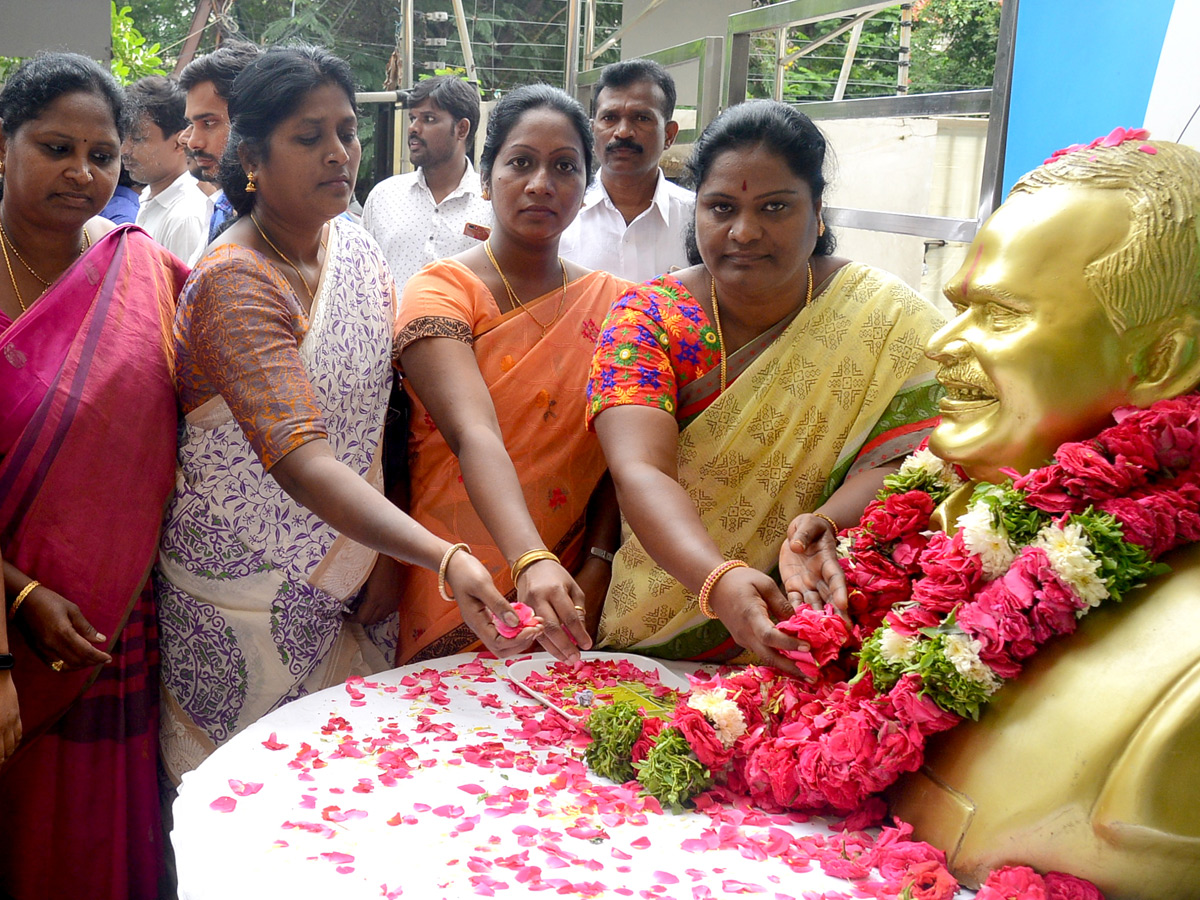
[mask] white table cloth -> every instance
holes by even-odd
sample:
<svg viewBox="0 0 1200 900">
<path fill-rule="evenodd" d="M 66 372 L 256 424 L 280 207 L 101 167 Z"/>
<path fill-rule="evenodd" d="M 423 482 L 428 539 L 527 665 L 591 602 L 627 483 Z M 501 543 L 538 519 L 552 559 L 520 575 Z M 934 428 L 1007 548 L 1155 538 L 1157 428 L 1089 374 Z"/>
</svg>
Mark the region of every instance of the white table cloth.
<svg viewBox="0 0 1200 900">
<path fill-rule="evenodd" d="M 719 811 L 660 812 L 654 802 L 587 772 L 582 760 L 584 738 L 543 724 L 556 721 L 504 678 L 505 662 L 462 655 L 399 669 L 317 693 L 273 712 L 218 749 L 199 769 L 185 776 L 173 811 L 180 900 L 438 898 L 551 896 L 673 898 L 685 900 L 746 895 L 782 900 L 786 898 L 863 896 L 850 881 L 827 876 L 801 852 L 803 841 L 826 841 L 834 836 L 824 822 L 725 807 Z"/>
</svg>

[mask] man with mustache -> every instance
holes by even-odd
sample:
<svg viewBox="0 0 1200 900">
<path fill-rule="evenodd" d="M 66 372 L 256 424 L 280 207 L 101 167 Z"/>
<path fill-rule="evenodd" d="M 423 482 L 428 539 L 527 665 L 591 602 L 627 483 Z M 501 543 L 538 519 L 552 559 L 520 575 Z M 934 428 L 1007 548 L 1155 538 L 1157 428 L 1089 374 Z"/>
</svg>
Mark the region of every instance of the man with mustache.
<svg viewBox="0 0 1200 900">
<path fill-rule="evenodd" d="M 560 239 L 561 256 L 590 268 L 604 270 L 638 283 L 688 264 L 683 237 L 686 224 L 691 220 L 696 195 L 668 181 L 658 164 L 663 152 L 673 144 L 680 126 L 672 120 L 676 98 L 675 82 L 664 67 L 648 59 L 632 59 L 605 66 L 594 88 L 593 123 L 596 157 L 601 161 L 600 176 L 586 194 L 582 210 Z"/>
<path fill-rule="evenodd" d="M 132 178 L 146 186 L 142 193 L 136 220 L 157 242 L 183 260 L 190 260 L 207 242 L 208 211 L 205 195 L 198 189 L 196 179 L 188 172 L 183 147 L 178 137 L 188 124 L 184 117 L 185 96 L 175 82 L 162 76 L 147 76 L 130 85 L 126 93 L 134 107 L 135 123 L 122 147 L 123 161 Z"/>
<path fill-rule="evenodd" d="M 257 46 L 247 41 L 227 42 L 216 50 L 189 63 L 180 74 L 179 85 L 187 94 L 185 112 L 188 125 L 180 135 L 180 140 L 186 145 L 192 173 L 202 182 L 217 184 L 220 160 L 228 139 L 230 127 L 228 104 L 236 77 L 260 52 Z M 208 197 L 209 213 L 207 239 L 189 262 L 194 264 L 225 223 L 236 214 L 222 191 L 218 189 Z"/>
<path fill-rule="evenodd" d="M 364 205 L 362 225 L 377 239 L 386 257 L 398 289 L 402 289 L 407 279 L 426 264 L 467 250 L 488 236 L 492 219 L 491 205 L 482 195 L 480 179 L 470 160 L 480 116 L 480 100 L 477 88 L 455 76 L 439 76 L 422 80 L 411 90 L 408 101 L 408 148 L 416 171 L 387 178 L 374 187 Z"/>
</svg>

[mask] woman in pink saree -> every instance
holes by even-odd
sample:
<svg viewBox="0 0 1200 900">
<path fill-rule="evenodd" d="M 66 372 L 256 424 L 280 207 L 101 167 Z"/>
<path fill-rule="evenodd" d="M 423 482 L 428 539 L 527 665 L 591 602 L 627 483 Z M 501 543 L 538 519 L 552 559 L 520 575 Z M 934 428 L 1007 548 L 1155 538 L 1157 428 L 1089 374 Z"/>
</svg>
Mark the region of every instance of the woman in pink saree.
<svg viewBox="0 0 1200 900">
<path fill-rule="evenodd" d="M 12 669 L 24 737 L 0 773 L 0 894 L 20 900 L 53 897 L 132 898 L 157 897 L 162 854 L 157 787 L 157 634 L 149 577 L 165 502 L 174 482 L 176 408 L 167 338 L 174 299 L 187 269 L 136 227 L 117 228 L 94 218 L 110 199 L 119 174 L 123 94 L 114 79 L 88 59 L 69 54 L 43 54 L 22 66 L 0 94 L 0 227 L 0 536 Z"/>
</svg>

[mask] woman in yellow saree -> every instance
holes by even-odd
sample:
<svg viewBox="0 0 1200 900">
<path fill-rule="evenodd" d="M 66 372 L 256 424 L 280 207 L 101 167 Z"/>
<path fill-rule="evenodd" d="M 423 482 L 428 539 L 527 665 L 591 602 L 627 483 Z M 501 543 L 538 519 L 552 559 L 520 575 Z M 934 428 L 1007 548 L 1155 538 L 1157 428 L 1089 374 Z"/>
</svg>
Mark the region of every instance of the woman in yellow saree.
<svg viewBox="0 0 1200 900">
<path fill-rule="evenodd" d="M 694 267 L 635 288 L 614 305 L 598 343 L 589 385 L 589 413 L 608 460 L 623 512 L 632 531 L 617 555 L 600 629 L 600 646 L 674 658 L 731 658 L 744 648 L 774 666 L 797 671 L 780 650 L 798 648 L 796 641 L 772 627 L 802 596 L 785 597 L 771 575 L 794 516 L 793 533 L 811 548 L 817 569 L 832 583 L 840 573 L 833 553 L 836 528 L 856 521 L 888 471 L 922 439 L 936 410 L 937 387 L 922 348 L 942 320 L 932 307 L 891 275 L 832 255 L 833 242 L 821 219 L 825 140 L 807 117 L 780 103 L 757 101 L 736 106 L 711 123 L 697 144 L 690 164 L 697 188 Z"/>
<path fill-rule="evenodd" d="M 448 605 L 438 594 L 436 582 L 414 567 L 407 570 L 401 592 L 401 625 L 398 664 L 450 654 L 477 646 L 476 634 L 491 649 L 506 655 L 527 648 L 534 637 L 559 658 L 571 658 L 590 645 L 584 614 L 590 608 L 598 616 L 618 533 L 615 507 L 603 502 L 605 463 L 596 437 L 582 429 L 586 375 L 599 325 L 612 301 L 630 285 L 621 279 L 560 260 L 558 238 L 579 211 L 591 166 L 592 137 L 580 104 L 556 89 L 534 84 L 508 94 L 493 111 L 481 160 L 481 177 L 493 204 L 495 226 L 484 245 L 428 266 L 408 281 L 401 304 L 397 346 L 412 407 L 410 447 L 411 516 L 436 534 L 468 543 L 510 601 L 520 599 L 542 618 L 541 624 L 510 640 L 500 637 L 480 604 Z"/>
</svg>

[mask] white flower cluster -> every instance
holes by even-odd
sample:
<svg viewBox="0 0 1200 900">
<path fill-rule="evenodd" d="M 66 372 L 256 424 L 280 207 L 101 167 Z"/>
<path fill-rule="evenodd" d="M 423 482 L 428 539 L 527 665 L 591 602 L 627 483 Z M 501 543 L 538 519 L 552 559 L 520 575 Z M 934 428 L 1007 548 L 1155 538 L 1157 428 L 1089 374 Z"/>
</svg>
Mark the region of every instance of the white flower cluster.
<svg viewBox="0 0 1200 900">
<path fill-rule="evenodd" d="M 880 654 L 883 660 L 890 665 L 894 665 L 906 663 L 912 659 L 918 639 L 914 636 L 906 636 L 897 632 L 885 623 L 882 629 L 880 644 Z"/>
<path fill-rule="evenodd" d="M 964 482 L 958 476 L 952 464 L 942 460 L 926 447 L 917 451 L 905 459 L 899 470 L 899 474 L 905 476 L 911 476 L 919 474 L 942 484 L 952 491 L 961 487 Z"/>
<path fill-rule="evenodd" d="M 945 635 L 943 646 L 946 658 L 955 668 L 958 673 L 973 682 L 983 685 L 992 693 L 1001 686 L 1001 681 L 990 667 L 980 659 L 979 654 L 982 646 L 979 641 L 961 633 Z"/>
<path fill-rule="evenodd" d="M 1002 524 L 994 524 L 992 512 L 984 502 L 977 502 L 970 505 L 967 512 L 958 518 L 957 525 L 963 535 L 964 544 L 969 551 L 980 558 L 985 579 L 992 580 L 1004 574 L 1013 563 L 1016 553 Z"/>
<path fill-rule="evenodd" d="M 1039 532 L 1033 544 L 1045 552 L 1058 578 L 1068 586 L 1086 602 L 1089 608 L 1094 608 L 1110 596 L 1105 582 L 1099 575 L 1101 564 L 1092 551 L 1085 531 L 1080 524 L 1071 523 L 1062 528 L 1052 522 Z M 1077 616 L 1082 617 L 1088 609 L 1077 610 Z"/>
<path fill-rule="evenodd" d="M 718 738 L 727 750 L 748 730 L 742 712 L 733 700 L 729 699 L 725 688 L 717 688 L 710 691 L 693 691 L 688 698 L 688 706 L 700 712 L 712 724 Z"/>
</svg>

